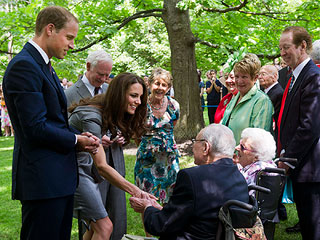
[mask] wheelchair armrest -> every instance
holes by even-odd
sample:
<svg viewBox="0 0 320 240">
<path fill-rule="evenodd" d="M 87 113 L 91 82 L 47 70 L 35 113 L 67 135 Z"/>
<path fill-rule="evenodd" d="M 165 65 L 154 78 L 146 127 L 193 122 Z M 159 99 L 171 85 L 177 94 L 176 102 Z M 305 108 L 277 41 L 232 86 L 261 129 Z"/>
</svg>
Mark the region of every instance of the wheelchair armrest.
<svg viewBox="0 0 320 240">
<path fill-rule="evenodd" d="M 253 207 L 252 205 L 236 200 L 228 200 L 223 206 L 224 211 L 226 209 L 227 209 L 231 206 L 236 206 L 240 208 L 242 208 L 249 211 L 252 211 Z"/>
<path fill-rule="evenodd" d="M 230 217 L 230 222 L 234 229 L 235 228 L 249 228 L 253 226 L 256 220 L 256 217 L 258 213 L 258 207 L 257 202 L 255 198 L 251 196 L 249 196 L 249 203 L 242 202 L 238 200 L 230 200 L 228 201 L 221 207 L 219 215 L 219 219 L 222 220 L 220 217 L 220 213 L 231 216 Z"/>
<path fill-rule="evenodd" d="M 271 190 L 267 188 L 253 184 L 249 185 L 248 188 L 249 192 L 250 190 L 254 190 L 259 191 L 265 193 L 271 193 Z"/>
<path fill-rule="evenodd" d="M 262 170 L 261 171 L 269 173 L 276 173 L 285 175 L 285 170 L 280 168 L 270 168 L 268 167 Z"/>
<path fill-rule="evenodd" d="M 286 162 L 294 164 L 297 163 L 297 159 L 295 158 L 279 157 L 281 158 L 277 158 L 273 161 L 276 163 L 280 161 L 282 162 Z"/>
</svg>

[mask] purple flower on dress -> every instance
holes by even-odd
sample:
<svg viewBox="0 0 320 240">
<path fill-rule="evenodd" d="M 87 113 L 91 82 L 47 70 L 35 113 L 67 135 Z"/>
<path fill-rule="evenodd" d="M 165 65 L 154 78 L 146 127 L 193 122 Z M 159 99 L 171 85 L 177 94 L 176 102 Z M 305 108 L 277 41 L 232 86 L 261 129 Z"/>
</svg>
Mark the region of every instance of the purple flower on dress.
<svg viewBox="0 0 320 240">
<path fill-rule="evenodd" d="M 159 198 L 161 202 L 166 199 L 166 192 L 162 189 L 161 189 L 159 194 Z"/>
<path fill-rule="evenodd" d="M 142 189 L 147 192 L 151 193 L 151 188 L 152 190 L 153 184 L 151 182 L 147 181 L 144 179 L 143 182 L 142 186 L 143 185 Z"/>
</svg>

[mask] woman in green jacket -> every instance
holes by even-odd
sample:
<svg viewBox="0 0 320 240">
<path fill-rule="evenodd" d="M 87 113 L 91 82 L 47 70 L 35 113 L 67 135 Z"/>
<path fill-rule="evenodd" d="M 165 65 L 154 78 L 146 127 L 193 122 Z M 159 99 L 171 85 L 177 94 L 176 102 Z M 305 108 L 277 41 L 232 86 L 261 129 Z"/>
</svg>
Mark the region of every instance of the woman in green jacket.
<svg viewBox="0 0 320 240">
<path fill-rule="evenodd" d="M 242 130 L 249 127 L 256 128 L 261 128 L 271 132 L 272 126 L 272 120 L 273 108 L 272 103 L 267 95 L 260 90 L 257 85 L 256 82 L 261 65 L 257 56 L 253 54 L 247 54 L 243 59 L 235 64 L 234 69 L 236 86 L 239 92 L 230 102 L 227 107 L 221 122 L 222 124 L 228 126 L 233 131 L 237 144 L 239 144 Z"/>
</svg>

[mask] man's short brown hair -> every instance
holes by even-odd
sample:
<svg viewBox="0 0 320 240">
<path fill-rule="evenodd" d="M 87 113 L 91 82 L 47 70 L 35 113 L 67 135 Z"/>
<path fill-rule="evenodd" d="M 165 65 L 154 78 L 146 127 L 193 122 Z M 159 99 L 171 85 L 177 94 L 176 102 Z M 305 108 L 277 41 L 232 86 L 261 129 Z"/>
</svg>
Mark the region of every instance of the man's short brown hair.
<svg viewBox="0 0 320 240">
<path fill-rule="evenodd" d="M 41 10 L 38 15 L 36 21 L 36 27 L 35 32 L 38 37 L 41 34 L 44 27 L 51 23 L 55 25 L 55 27 L 58 31 L 65 27 L 66 23 L 72 20 L 73 20 L 78 23 L 78 19 L 71 13 L 66 9 L 62 7 L 58 6 L 50 6 Z"/>
<path fill-rule="evenodd" d="M 287 33 L 292 32 L 293 40 L 293 44 L 297 47 L 301 45 L 303 41 L 305 41 L 307 45 L 306 49 L 307 53 L 310 53 L 312 49 L 312 39 L 308 32 L 307 32 L 305 28 L 298 26 L 288 26 L 283 32 L 283 33 Z"/>
</svg>

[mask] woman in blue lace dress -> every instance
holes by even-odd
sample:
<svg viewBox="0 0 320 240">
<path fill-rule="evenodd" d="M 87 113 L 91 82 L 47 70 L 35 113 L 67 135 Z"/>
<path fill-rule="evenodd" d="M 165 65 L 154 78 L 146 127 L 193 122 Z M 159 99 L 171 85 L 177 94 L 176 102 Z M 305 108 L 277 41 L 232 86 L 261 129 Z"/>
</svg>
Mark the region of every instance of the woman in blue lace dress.
<svg viewBox="0 0 320 240">
<path fill-rule="evenodd" d="M 173 129 L 179 117 L 180 110 L 179 107 L 179 103 L 171 97 L 165 95 L 172 85 L 172 77 L 169 71 L 159 68 L 153 70 L 149 80 L 149 85 L 151 93 L 148 99 L 147 132 L 142 138 L 137 153 L 137 158 L 134 171 L 135 177 L 135 184 L 141 189 L 152 194 L 158 198 L 161 203 L 167 203 L 169 198 L 172 193 L 176 180 L 177 173 L 179 170 L 179 157 L 180 155 L 175 142 L 173 133 Z"/>
</svg>

